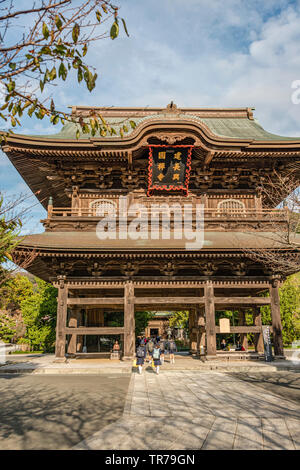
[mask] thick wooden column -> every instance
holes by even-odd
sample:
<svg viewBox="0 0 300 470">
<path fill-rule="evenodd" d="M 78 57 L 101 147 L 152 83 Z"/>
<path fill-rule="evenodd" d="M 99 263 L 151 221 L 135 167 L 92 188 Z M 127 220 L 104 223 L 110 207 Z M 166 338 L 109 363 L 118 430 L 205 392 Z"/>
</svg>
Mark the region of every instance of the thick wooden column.
<svg viewBox="0 0 300 470">
<path fill-rule="evenodd" d="M 246 326 L 246 322 L 245 313 L 246 312 L 241 309 L 239 309 L 238 324 L 240 326 Z M 247 333 L 240 333 L 240 338 L 241 344 L 247 352 L 248 348 L 248 344 Z"/>
<path fill-rule="evenodd" d="M 64 358 L 65 354 L 66 336 L 65 331 L 67 316 L 67 307 L 68 289 L 64 282 L 64 278 L 62 275 L 59 279 L 60 282 L 58 290 L 58 297 L 57 314 L 56 337 L 56 343 L 55 352 L 56 358 Z"/>
<path fill-rule="evenodd" d="M 214 290 L 212 282 L 208 281 L 204 288 L 205 306 L 206 328 L 206 352 L 208 356 L 216 356 L 216 339 L 215 316 L 214 294 Z"/>
<path fill-rule="evenodd" d="M 284 355 L 282 335 L 282 327 L 280 313 L 280 305 L 278 285 L 278 280 L 274 280 L 272 284 L 269 289 L 270 290 L 271 306 L 272 325 L 273 329 L 273 336 L 274 352 L 275 356 L 282 356 Z"/>
<path fill-rule="evenodd" d="M 134 288 L 132 282 L 126 282 L 124 289 L 124 355 L 123 359 L 130 359 L 134 357 L 135 351 L 135 328 L 134 305 Z"/>
<path fill-rule="evenodd" d="M 77 307 L 73 307 L 71 311 L 71 312 L 68 325 L 70 328 L 77 328 L 79 323 L 79 319 L 80 311 Z M 67 349 L 68 354 L 75 354 L 77 351 L 77 334 L 72 334 L 68 346 L 68 351 Z"/>
<path fill-rule="evenodd" d="M 204 352 L 205 348 L 205 320 L 204 315 L 205 313 L 203 307 L 201 308 L 197 308 L 196 313 L 197 311 L 197 355 L 199 355 Z"/>
<path fill-rule="evenodd" d="M 99 311 L 99 326 L 105 327 L 104 326 L 104 310 L 102 309 L 100 310 Z"/>
<path fill-rule="evenodd" d="M 255 333 L 254 335 L 254 339 L 255 351 L 260 354 L 264 354 L 264 347 L 263 336 L 262 331 L 259 333 Z M 253 322 L 255 326 L 262 326 L 262 322 L 260 309 L 261 308 L 257 307 L 253 309 Z"/>
<path fill-rule="evenodd" d="M 190 340 L 190 354 L 196 354 L 197 352 L 197 334 L 196 330 L 197 326 L 197 322 L 196 320 L 197 316 L 196 309 L 192 307 L 189 311 L 189 320 Z"/>
</svg>

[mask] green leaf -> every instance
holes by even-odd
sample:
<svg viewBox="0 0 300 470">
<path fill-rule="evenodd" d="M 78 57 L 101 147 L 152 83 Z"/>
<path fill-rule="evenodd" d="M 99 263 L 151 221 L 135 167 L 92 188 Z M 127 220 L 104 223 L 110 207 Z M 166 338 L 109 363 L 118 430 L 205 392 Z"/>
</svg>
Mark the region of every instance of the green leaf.
<svg viewBox="0 0 300 470">
<path fill-rule="evenodd" d="M 78 77 L 78 82 L 80 83 L 82 81 L 83 77 L 82 69 L 80 68 L 78 68 L 77 79 Z"/>
<path fill-rule="evenodd" d="M 40 87 L 42 93 L 44 88 L 44 83 L 41 79 L 40 82 Z"/>
<path fill-rule="evenodd" d="M 13 70 L 17 69 L 16 68 L 16 63 L 12 63 L 12 61 L 9 65 L 9 67 Z"/>
<path fill-rule="evenodd" d="M 83 56 L 85 56 L 87 52 L 88 48 L 87 49 L 87 44 L 84 44 L 82 51 Z"/>
<path fill-rule="evenodd" d="M 53 113 L 55 110 L 55 105 L 53 99 L 51 99 L 50 108 L 51 113 Z"/>
<path fill-rule="evenodd" d="M 123 129 L 126 134 L 128 131 L 128 127 L 125 125 L 123 125 Z"/>
<path fill-rule="evenodd" d="M 45 39 L 48 39 L 49 35 L 49 30 L 45 22 L 44 21 L 42 28 L 42 32 Z"/>
<path fill-rule="evenodd" d="M 7 85 L 6 83 L 6 85 L 8 92 L 11 93 L 15 88 L 15 82 L 11 80 L 10 81 Z"/>
<path fill-rule="evenodd" d="M 105 4 L 102 4 L 101 6 L 104 12 L 107 14 L 108 12 L 107 8 Z"/>
<path fill-rule="evenodd" d="M 134 121 L 130 120 L 129 122 L 131 127 L 133 128 L 131 129 L 135 129 L 136 127 L 136 123 Z"/>
<path fill-rule="evenodd" d="M 52 117 L 51 115 L 50 122 L 54 123 L 52 124 L 54 125 L 58 124 L 59 120 L 59 115 L 53 115 Z"/>
<path fill-rule="evenodd" d="M 80 28 L 78 24 L 76 22 L 75 24 L 72 31 L 72 38 L 75 44 L 77 43 L 80 32 Z"/>
<path fill-rule="evenodd" d="M 114 21 L 114 22 L 111 28 L 110 32 L 110 36 L 112 40 L 116 38 L 118 36 L 119 32 L 119 26 L 117 22 L 118 21 Z"/>
<path fill-rule="evenodd" d="M 56 69 L 54 66 L 51 71 L 49 73 L 49 78 L 51 81 L 55 79 L 57 76 Z"/>
<path fill-rule="evenodd" d="M 65 82 L 67 75 L 67 71 L 65 67 L 63 62 L 61 62 L 58 72 L 59 77 L 61 77 Z"/>
<path fill-rule="evenodd" d="M 11 123 L 14 128 L 16 125 L 16 120 L 12 115 L 11 118 Z"/>
<path fill-rule="evenodd" d="M 100 11 L 98 9 L 96 12 L 96 17 L 99 23 L 100 23 L 102 15 Z"/>
<path fill-rule="evenodd" d="M 46 46 L 43 46 L 41 50 L 40 49 L 40 54 L 50 55 L 51 54 L 51 50 L 50 47 Z"/>
<path fill-rule="evenodd" d="M 78 140 L 80 136 L 80 132 L 78 129 L 76 132 L 76 139 Z"/>
<path fill-rule="evenodd" d="M 129 37 L 129 35 L 126 24 L 125 20 L 122 18 L 121 18 L 125 32 L 128 37 Z"/>
<path fill-rule="evenodd" d="M 55 16 L 55 21 L 56 27 L 60 30 L 62 26 L 62 22 L 60 16 L 58 15 Z"/>
</svg>

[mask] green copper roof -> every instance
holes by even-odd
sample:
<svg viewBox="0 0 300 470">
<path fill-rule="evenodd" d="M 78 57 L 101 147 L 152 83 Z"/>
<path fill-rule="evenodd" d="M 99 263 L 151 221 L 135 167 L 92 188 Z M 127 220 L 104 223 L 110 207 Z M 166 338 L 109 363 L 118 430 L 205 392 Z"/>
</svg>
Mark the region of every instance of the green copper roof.
<svg viewBox="0 0 300 470">
<path fill-rule="evenodd" d="M 168 120 L 194 122 L 205 125 L 215 135 L 219 137 L 263 141 L 288 141 L 299 140 L 299 137 L 289 137 L 276 135 L 266 131 L 256 120 L 251 120 L 247 118 L 233 118 L 229 117 L 211 118 L 201 118 L 197 115 L 181 113 L 160 113 L 142 117 L 138 116 L 128 118 L 124 117 L 107 117 L 106 121 L 110 126 L 114 128 L 118 137 L 120 129 L 125 125 L 128 128 L 128 132 L 124 133 L 125 137 L 130 135 L 134 131 L 130 124 L 130 120 L 134 121 L 137 127 L 146 121 L 161 121 Z M 39 135 L 40 138 L 69 140 L 67 139 L 76 139 L 76 130 L 80 127 L 72 123 L 67 123 L 60 131 L 59 133 L 45 136 Z M 79 139 L 88 139 L 92 138 L 92 134 L 81 134 Z M 109 139 L 117 138 L 115 134 L 111 136 L 109 132 L 104 138 Z M 100 137 L 97 133 L 95 137 Z"/>
</svg>

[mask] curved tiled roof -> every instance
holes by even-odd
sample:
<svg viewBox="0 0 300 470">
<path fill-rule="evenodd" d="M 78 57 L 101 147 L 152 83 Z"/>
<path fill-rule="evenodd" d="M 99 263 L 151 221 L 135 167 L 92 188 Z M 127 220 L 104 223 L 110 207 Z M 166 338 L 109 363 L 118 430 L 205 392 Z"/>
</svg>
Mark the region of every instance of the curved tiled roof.
<svg viewBox="0 0 300 470">
<path fill-rule="evenodd" d="M 177 121 L 198 123 L 201 128 L 201 124 L 205 126 L 211 133 L 218 137 L 241 139 L 247 139 L 261 141 L 290 141 L 299 140 L 300 137 L 290 137 L 273 134 L 265 130 L 256 119 L 249 119 L 249 117 L 223 117 L 221 112 L 219 117 L 201 117 L 197 114 L 182 112 L 175 113 L 163 112 L 141 116 L 137 114 L 128 117 L 124 111 L 124 116 L 109 117 L 105 117 L 105 121 L 119 133 L 120 129 L 125 125 L 129 130 L 124 135 L 129 136 L 134 130 L 131 126 L 130 121 L 134 121 L 137 127 L 146 122 L 168 121 L 172 120 Z M 56 134 L 35 136 L 45 139 L 54 139 L 70 140 L 76 138 L 76 131 L 80 127 L 73 123 L 68 123 Z M 81 133 L 79 138 L 84 140 L 93 138 L 91 134 L 85 134 Z M 117 137 L 108 133 L 104 139 L 114 139 Z M 217 114 L 217 109 L 214 113 Z"/>
<path fill-rule="evenodd" d="M 113 240 L 107 239 L 102 241 L 97 237 L 96 232 L 72 232 L 46 232 L 39 234 L 25 236 L 19 246 L 33 247 L 39 250 L 48 249 L 56 251 L 67 250 L 72 252 L 81 251 L 107 251 L 111 252 L 115 250 L 122 252 L 127 251 L 143 251 L 176 250 L 185 250 L 185 244 L 191 242 L 187 239 L 177 240 L 172 239 L 168 240 L 152 240 L 149 236 L 148 240 L 117 239 Z M 242 250 L 246 248 L 284 248 L 281 241 L 280 236 L 276 239 L 276 233 L 270 232 L 240 232 L 204 231 L 204 242 L 202 250 Z M 296 238 L 300 240 L 300 233 Z"/>
</svg>

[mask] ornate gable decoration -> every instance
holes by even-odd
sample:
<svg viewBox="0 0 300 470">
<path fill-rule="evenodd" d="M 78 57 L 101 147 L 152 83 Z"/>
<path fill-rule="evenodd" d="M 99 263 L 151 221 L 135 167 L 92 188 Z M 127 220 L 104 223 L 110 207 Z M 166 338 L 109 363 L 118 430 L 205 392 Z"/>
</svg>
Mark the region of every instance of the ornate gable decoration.
<svg viewBox="0 0 300 470">
<path fill-rule="evenodd" d="M 151 196 L 155 190 L 178 191 L 183 191 L 187 196 L 188 192 L 189 181 L 191 169 L 191 155 L 193 146 L 189 145 L 175 145 L 171 146 L 163 145 L 149 145 L 149 152 L 148 179 L 148 196 Z"/>
</svg>

